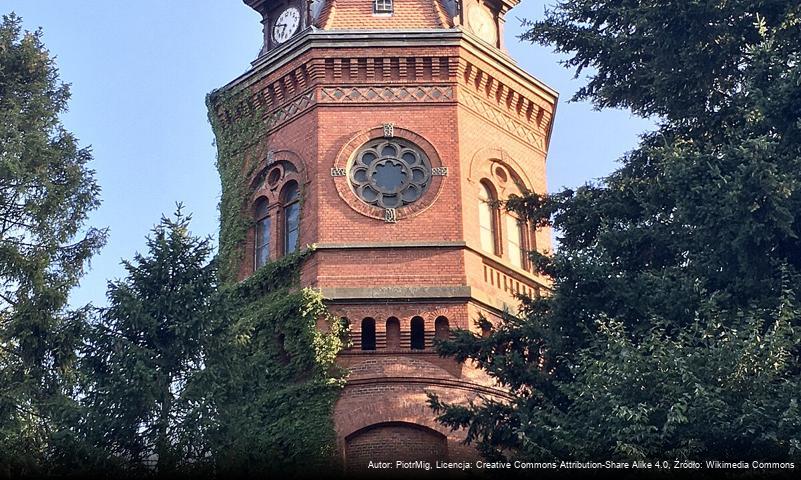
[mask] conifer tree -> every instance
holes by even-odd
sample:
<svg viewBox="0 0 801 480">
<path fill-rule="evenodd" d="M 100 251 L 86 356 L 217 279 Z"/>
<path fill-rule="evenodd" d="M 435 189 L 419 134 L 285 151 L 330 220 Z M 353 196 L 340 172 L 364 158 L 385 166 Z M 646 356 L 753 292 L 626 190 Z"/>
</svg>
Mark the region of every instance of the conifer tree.
<svg viewBox="0 0 801 480">
<path fill-rule="evenodd" d="M 559 250 L 551 256 L 533 255 L 541 270 L 553 278 L 553 292 L 545 299 L 525 302 L 524 319 L 506 319 L 487 340 L 462 332 L 441 348 L 444 354 L 474 359 L 511 389 L 517 399 L 510 404 L 488 402 L 463 408 L 432 402 L 446 425 L 466 428 L 487 455 L 500 456 L 504 451 L 531 458 L 645 458 L 649 457 L 787 459 L 801 456 L 800 417 L 796 394 L 801 386 L 799 356 L 801 239 L 801 4 L 790 0 L 706 2 L 647 0 L 582 0 L 558 2 L 522 38 L 551 46 L 568 55 L 566 66 L 589 77 L 573 99 L 590 101 L 598 108 L 629 108 L 636 114 L 658 119 L 658 129 L 643 136 L 639 145 L 622 159 L 622 166 L 600 182 L 546 196 L 531 194 L 510 200 L 507 205 L 540 225 L 553 224 L 559 236 Z"/>
<path fill-rule="evenodd" d="M 192 414 L 196 399 L 191 392 L 193 377 L 203 368 L 203 350 L 212 320 L 211 307 L 216 288 L 215 263 L 208 261 L 213 249 L 210 240 L 196 237 L 189 232 L 191 216 L 183 215 L 180 204 L 172 219 L 163 217 L 147 239 L 148 253 L 135 255 L 133 261 L 122 261 L 128 275 L 123 279 L 109 282 L 107 295 L 110 305 L 92 326 L 91 334 L 84 350 L 83 362 L 86 384 L 82 394 L 87 416 L 80 427 L 92 449 L 85 461 L 119 467 L 135 471 L 153 466 L 160 475 L 173 473 L 185 462 L 197 461 L 199 445 L 192 440 L 195 430 L 200 428 Z"/>
<path fill-rule="evenodd" d="M 105 242 L 105 231 L 85 227 L 86 216 L 99 205 L 99 188 L 88 165 L 93 158 L 89 148 L 79 146 L 78 140 L 62 126 L 59 117 L 66 109 L 70 95 L 69 86 L 60 82 L 56 65 L 41 41 L 41 32 L 22 32 L 20 18 L 12 14 L 3 16 L 0 25 L 0 477 L 41 473 L 43 465 L 53 457 L 75 411 L 71 396 L 75 380 L 75 348 L 81 340 L 87 309 L 68 310 L 68 293 L 77 283 L 88 260 Z"/>
</svg>

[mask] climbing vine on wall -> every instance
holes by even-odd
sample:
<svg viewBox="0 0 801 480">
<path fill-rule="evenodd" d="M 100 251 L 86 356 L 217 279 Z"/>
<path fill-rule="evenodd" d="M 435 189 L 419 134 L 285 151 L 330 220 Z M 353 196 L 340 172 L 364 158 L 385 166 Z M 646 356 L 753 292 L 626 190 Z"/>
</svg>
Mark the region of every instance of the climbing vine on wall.
<svg viewBox="0 0 801 480">
<path fill-rule="evenodd" d="M 255 108 L 236 108 L 243 104 L 236 94 L 217 91 L 207 97 L 210 118 L 217 140 L 218 154 L 217 165 L 221 179 L 219 267 L 222 285 L 218 305 L 219 325 L 208 350 L 208 366 L 200 383 L 206 391 L 202 397 L 210 399 L 205 408 L 215 420 L 208 434 L 218 471 L 243 474 L 286 473 L 303 474 L 330 468 L 336 463 L 333 406 L 344 384 L 344 375 L 334 362 L 347 337 L 346 325 L 328 315 L 319 291 L 298 288 L 301 265 L 313 253 L 311 248 L 269 263 L 241 282 L 237 280 L 248 230 L 254 225 L 247 206 L 252 193 L 249 180 L 266 152 L 262 111 Z M 219 115 L 221 111 L 234 112 L 233 120 Z"/>
<path fill-rule="evenodd" d="M 262 121 L 263 113 L 261 108 L 250 106 L 244 99 L 245 93 L 226 90 L 215 90 L 207 96 L 208 117 L 215 135 L 218 153 L 216 164 L 221 181 L 222 192 L 219 205 L 220 221 L 219 269 L 222 283 L 236 282 L 238 274 L 248 230 L 253 224 L 252 217 L 248 215 L 250 187 L 249 182 L 260 159 L 266 155 L 266 139 L 262 138 L 265 134 Z"/>
</svg>

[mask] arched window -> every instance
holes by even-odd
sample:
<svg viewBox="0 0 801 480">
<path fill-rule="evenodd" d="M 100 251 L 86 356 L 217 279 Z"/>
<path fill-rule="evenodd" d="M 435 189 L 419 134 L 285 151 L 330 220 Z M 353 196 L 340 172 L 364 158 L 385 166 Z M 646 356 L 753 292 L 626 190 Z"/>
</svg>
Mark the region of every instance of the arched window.
<svg viewBox="0 0 801 480">
<path fill-rule="evenodd" d="M 527 230 L 524 223 L 507 213 L 506 217 L 507 242 L 509 259 L 511 264 L 520 268 L 525 268 L 525 259 L 527 258 L 526 243 Z"/>
<path fill-rule="evenodd" d="M 499 254 L 498 243 L 497 213 L 495 207 L 490 203 L 498 200 L 493 190 L 486 182 L 482 181 L 479 188 L 479 219 L 481 248 L 488 253 Z"/>
<path fill-rule="evenodd" d="M 435 338 L 440 340 L 444 340 L 448 339 L 450 335 L 450 331 L 449 322 L 447 318 L 443 316 L 439 316 L 435 321 Z"/>
<path fill-rule="evenodd" d="M 424 321 L 422 317 L 416 316 L 411 319 L 411 349 L 416 350 L 423 350 L 425 347 L 425 330 Z"/>
<path fill-rule="evenodd" d="M 400 346 L 400 323 L 398 319 L 394 317 L 390 317 L 386 323 L 386 341 L 388 349 L 398 349 Z"/>
<path fill-rule="evenodd" d="M 254 208 L 255 218 L 256 219 L 254 245 L 254 263 L 256 270 L 264 265 L 269 261 L 270 255 L 271 233 L 271 218 L 269 215 L 269 204 L 266 198 L 261 197 L 257 200 Z"/>
<path fill-rule="evenodd" d="M 285 186 L 281 193 L 281 200 L 283 208 L 283 252 L 285 255 L 295 252 L 298 247 L 299 232 L 300 196 L 299 188 L 297 182 L 291 181 Z"/>
<path fill-rule="evenodd" d="M 366 318 L 362 320 L 361 329 L 361 350 L 376 350 L 376 335 L 375 320 L 371 318 Z"/>
</svg>

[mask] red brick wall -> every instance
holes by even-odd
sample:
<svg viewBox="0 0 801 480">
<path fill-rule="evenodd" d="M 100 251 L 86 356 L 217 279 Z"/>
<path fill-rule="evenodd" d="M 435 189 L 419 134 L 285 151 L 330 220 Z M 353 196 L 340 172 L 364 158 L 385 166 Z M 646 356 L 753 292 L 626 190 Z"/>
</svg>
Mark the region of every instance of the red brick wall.
<svg viewBox="0 0 801 480">
<path fill-rule="evenodd" d="M 260 150 L 291 150 L 304 165 L 309 182 L 304 186 L 300 244 L 436 241 L 466 241 L 471 250 L 480 252 L 478 237 L 478 183 L 483 177 L 498 183 L 492 175 L 494 165 L 501 165 L 533 191 L 545 191 L 545 140 L 552 112 L 536 114 L 543 100 L 526 92 L 527 88 L 490 63 L 460 48 L 409 47 L 379 49 L 330 49 L 313 51 L 280 68 L 252 88 L 270 98 L 290 91 L 276 86 L 276 79 L 292 77 L 302 67 L 308 70 L 297 86 L 307 81 L 317 99 L 323 98 L 320 89 L 362 85 L 449 86 L 453 92 L 453 101 L 387 102 L 318 103 L 269 134 Z M 350 191 L 338 192 L 330 170 L 343 155 L 347 157 L 350 139 L 378 128 L 388 122 L 417 136 L 432 150 L 432 163 L 448 167 L 448 175 L 442 178 L 435 200 L 421 212 L 397 223 L 388 223 L 363 215 L 351 207 L 360 203 Z M 480 256 L 444 251 L 440 254 L 422 250 L 319 252 L 325 258 L 307 266 L 303 282 L 315 286 L 349 286 L 397 283 L 407 285 L 446 284 L 474 284 L 488 292 L 484 299 L 514 305 L 513 287 L 485 281 L 485 268 Z M 504 112 L 530 124 L 539 139 L 536 146 L 502 125 L 509 120 L 489 121 L 503 117 Z M 550 250 L 550 232 L 545 228 L 531 238 L 539 251 Z M 489 98 L 480 108 L 485 110 L 483 116 L 457 99 L 482 96 Z M 516 87 L 532 98 L 525 108 L 510 91 Z M 245 277 L 252 271 L 252 255 L 247 254 L 240 273 Z M 507 189 L 499 188 L 502 198 L 519 191 L 510 177 Z M 515 278 L 526 283 L 526 292 L 546 279 Z M 405 69 L 396 69 L 392 59 L 416 60 Z M 495 261 L 508 264 L 508 252 L 502 252 Z M 499 223 L 501 236 L 507 237 L 505 221 Z M 366 270 L 363 265 L 382 266 Z M 295 83 L 281 80 L 280 85 Z"/>
<path fill-rule="evenodd" d="M 340 355 L 339 364 L 351 370 L 347 385 L 334 410 L 338 447 L 350 464 L 372 459 L 473 458 L 477 452 L 460 444 L 465 432 L 451 432 L 436 423 L 426 401 L 426 392 L 434 392 L 451 403 L 478 399 L 479 394 L 501 398 L 504 394 L 482 370 L 439 357 L 432 348 L 437 317 L 447 318 L 450 327 L 480 332 L 475 323 L 481 313 L 496 323 L 503 305 L 516 306 L 515 293 L 535 294 L 549 282 L 510 264 L 504 221 L 499 226 L 504 248 L 500 255 L 482 253 L 478 233 L 478 184 L 483 178 L 493 181 L 502 199 L 520 191 L 514 179 L 533 192 L 546 192 L 545 157 L 555 98 L 501 59 L 464 43 L 458 46 L 420 46 L 311 49 L 252 84 L 253 101 L 267 109 L 267 135 L 258 140 L 261 151 L 291 151 L 304 175 L 300 243 L 323 245 L 303 267 L 301 285 L 320 288 L 429 287 L 470 287 L 470 298 L 416 299 L 334 299 L 328 303 L 332 314 L 351 320 L 353 347 Z M 426 151 L 433 165 L 448 167 L 447 177 L 437 177 L 425 206 L 392 224 L 370 216 L 330 170 L 345 167 L 350 154 L 367 138 L 375 138 L 385 123 L 394 123 L 398 136 L 413 141 Z M 397 2 L 392 28 L 437 28 L 439 20 L 429 1 Z M 385 21 L 363 11 L 372 2 L 339 0 L 328 19 L 332 28 L 380 28 L 369 22 Z M 376 351 L 360 350 L 361 319 L 376 319 Z M 410 347 L 411 318 L 421 316 L 425 326 L 425 350 L 413 352 Z M 398 345 L 387 345 L 386 321 L 395 317 L 401 326 Z M 541 252 L 550 249 L 550 231 L 537 231 L 533 243 Z M 243 278 L 253 272 L 251 235 L 240 273 Z M 376 248 L 367 243 L 428 243 L 428 246 Z M 496 175 L 496 167 L 502 166 L 509 176 L 505 185 Z M 345 243 L 357 248 L 340 248 Z"/>
<path fill-rule="evenodd" d="M 349 470 L 356 471 L 366 471 L 369 462 L 390 462 L 394 468 L 396 461 L 427 461 L 432 463 L 447 457 L 447 440 L 445 436 L 438 432 L 412 424 L 399 423 L 395 424 L 381 424 L 368 427 L 353 434 L 346 441 L 346 460 Z"/>
</svg>

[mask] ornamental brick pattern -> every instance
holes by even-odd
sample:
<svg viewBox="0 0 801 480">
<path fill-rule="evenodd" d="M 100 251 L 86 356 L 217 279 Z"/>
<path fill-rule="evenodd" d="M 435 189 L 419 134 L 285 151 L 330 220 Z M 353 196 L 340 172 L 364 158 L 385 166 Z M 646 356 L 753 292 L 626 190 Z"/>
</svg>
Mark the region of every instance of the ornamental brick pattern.
<svg viewBox="0 0 801 480">
<path fill-rule="evenodd" d="M 496 323 L 505 310 L 516 311 L 518 293 L 533 296 L 547 293 L 549 281 L 532 273 L 530 264 L 514 264 L 509 221 L 504 212 L 495 212 L 496 252 L 482 249 L 479 186 L 488 183 L 500 199 L 527 191 L 546 192 L 545 161 L 557 98 L 556 93 L 514 65 L 504 52 L 473 34 L 460 16 L 459 0 L 395 0 L 393 15 L 372 15 L 372 0 L 327 0 L 311 9 L 310 23 L 281 46 L 270 40 L 251 70 L 224 88 L 241 95 L 240 105 L 215 112 L 225 123 L 254 108 L 263 114 L 263 126 L 246 153 L 254 202 L 259 195 L 280 203 L 280 186 L 263 182 L 272 165 L 293 165 L 285 177 L 301 184 L 300 245 L 315 244 L 317 248 L 301 271 L 301 285 L 321 290 L 332 314 L 350 321 L 352 346 L 341 353 L 338 363 L 349 370 L 348 382 L 333 411 L 338 449 L 348 469 L 362 470 L 367 461 L 473 459 L 477 452 L 461 444 L 465 432 L 452 432 L 438 424 L 426 403 L 427 393 L 434 393 L 451 402 L 507 397 L 507 393 L 474 366 L 438 357 L 432 343 L 450 329 L 459 328 L 482 334 L 476 322 L 481 315 Z M 348 177 L 354 154 L 369 140 L 385 137 L 399 138 L 418 146 L 431 163 L 431 183 L 419 199 L 398 209 L 384 209 L 365 203 L 355 195 Z M 273 20 L 288 5 L 307 11 L 302 0 L 245 0 L 263 15 L 266 39 Z M 489 10 L 500 34 L 504 15 L 518 0 L 468 0 Z M 543 252 L 550 251 L 550 231 L 524 228 L 525 246 Z M 254 231 L 242 248 L 241 279 L 254 271 Z M 280 257 L 281 218 L 274 225 L 271 258 Z"/>
<path fill-rule="evenodd" d="M 386 86 L 384 87 L 325 87 L 321 89 L 321 102 L 340 103 L 374 103 L 401 102 L 405 103 L 414 102 L 422 102 L 453 101 L 453 89 L 449 86 L 434 86 L 396 87 Z"/>
</svg>

